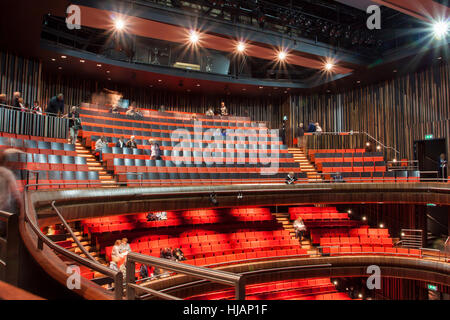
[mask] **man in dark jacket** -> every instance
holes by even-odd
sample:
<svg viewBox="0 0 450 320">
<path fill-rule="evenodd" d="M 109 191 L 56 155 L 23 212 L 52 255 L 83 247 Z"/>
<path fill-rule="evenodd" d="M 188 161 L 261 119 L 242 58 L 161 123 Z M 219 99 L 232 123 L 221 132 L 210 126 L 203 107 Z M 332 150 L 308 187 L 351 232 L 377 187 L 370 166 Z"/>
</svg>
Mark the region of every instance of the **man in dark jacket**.
<svg viewBox="0 0 450 320">
<path fill-rule="evenodd" d="M 312 121 L 311 121 L 308 128 L 308 132 L 316 132 L 316 126 L 314 122 Z"/>
<path fill-rule="evenodd" d="M 47 107 L 46 113 L 50 115 L 57 116 L 55 115 L 60 116 L 64 111 L 64 98 L 62 93 L 61 93 L 56 96 L 50 99 L 50 100 Z"/>
<path fill-rule="evenodd" d="M 297 142 L 298 148 L 304 148 L 305 143 L 305 135 L 303 123 L 300 123 L 298 128 L 297 129 Z"/>
</svg>

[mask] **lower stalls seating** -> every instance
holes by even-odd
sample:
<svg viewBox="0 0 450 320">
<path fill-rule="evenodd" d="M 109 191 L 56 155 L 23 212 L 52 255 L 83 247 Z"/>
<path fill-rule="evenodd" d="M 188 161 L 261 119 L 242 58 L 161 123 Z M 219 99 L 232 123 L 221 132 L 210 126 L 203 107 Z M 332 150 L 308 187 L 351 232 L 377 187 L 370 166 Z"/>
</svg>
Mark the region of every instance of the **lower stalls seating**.
<svg viewBox="0 0 450 320">
<path fill-rule="evenodd" d="M 334 286 L 331 282 L 329 278 L 318 278 L 314 279 L 299 279 L 279 281 L 247 285 L 246 288 L 246 300 L 285 300 L 289 299 L 308 300 L 333 300 L 339 297 L 342 300 L 350 299 L 346 294 L 338 295 Z M 193 296 L 187 298 L 187 300 L 230 300 L 234 299 L 234 289 L 226 289 Z"/>
<path fill-rule="evenodd" d="M 322 253 L 326 255 L 334 256 L 345 255 L 387 255 L 403 257 L 418 258 L 422 258 L 422 252 L 420 249 L 416 249 L 388 247 L 377 246 L 373 247 L 367 246 L 344 246 L 340 247 L 327 247 L 322 249 Z"/>
<path fill-rule="evenodd" d="M 324 175 L 323 178 L 327 181 L 334 181 L 337 177 L 341 177 L 343 182 L 352 183 L 352 182 L 356 183 L 387 182 L 395 182 L 399 183 L 404 182 L 420 182 L 420 171 L 396 171 L 374 172 L 340 172 L 334 171 L 334 173 L 329 173 Z"/>
</svg>

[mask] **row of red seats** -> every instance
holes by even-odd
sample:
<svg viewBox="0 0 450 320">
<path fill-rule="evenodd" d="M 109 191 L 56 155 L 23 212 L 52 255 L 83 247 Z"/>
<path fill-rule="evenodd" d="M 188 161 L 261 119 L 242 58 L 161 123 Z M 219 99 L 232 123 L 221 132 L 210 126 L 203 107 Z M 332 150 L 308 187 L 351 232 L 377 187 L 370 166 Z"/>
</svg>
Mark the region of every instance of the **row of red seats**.
<svg viewBox="0 0 450 320">
<path fill-rule="evenodd" d="M 379 246 L 393 246 L 392 239 L 388 237 L 339 237 L 333 237 L 329 238 L 325 237 L 320 239 L 320 246 L 339 246 L 356 245 Z"/>
<path fill-rule="evenodd" d="M 15 133 L 0 132 L 0 136 L 10 138 L 12 138 L 24 140 L 31 140 L 40 141 L 51 142 L 62 143 L 66 143 L 69 142 L 65 139 L 54 138 L 35 136 L 25 135 L 13 134 Z"/>
<path fill-rule="evenodd" d="M 250 285 L 246 285 L 246 295 L 253 295 L 266 293 L 271 292 L 287 290 L 298 289 L 302 289 L 306 292 L 310 292 L 310 289 L 318 288 L 322 288 L 331 286 L 330 289 L 335 289 L 331 282 L 330 278 L 311 278 L 309 279 L 300 279 L 276 281 L 271 282 L 254 284 Z M 186 298 L 186 300 L 209 300 L 226 299 L 230 299 L 234 298 L 235 293 L 234 288 L 230 288 L 206 293 L 205 294 L 197 295 Z"/>
<path fill-rule="evenodd" d="M 419 249 L 413 249 L 403 248 L 389 247 L 375 246 L 377 247 L 365 246 L 344 246 L 342 247 L 325 247 L 321 249 L 324 254 L 330 254 L 331 256 L 342 255 L 366 254 L 373 255 L 390 255 L 404 257 L 422 258 L 422 251 Z"/>
<path fill-rule="evenodd" d="M 348 214 L 346 213 L 295 213 L 291 212 L 290 214 L 290 218 L 291 220 L 295 220 L 301 217 L 304 222 L 311 221 L 316 221 L 337 220 L 348 220 L 349 218 Z"/>
<path fill-rule="evenodd" d="M 290 207 L 289 209 L 289 213 L 338 213 L 338 211 L 336 207 L 306 207 L 301 206 L 297 207 Z"/>
</svg>

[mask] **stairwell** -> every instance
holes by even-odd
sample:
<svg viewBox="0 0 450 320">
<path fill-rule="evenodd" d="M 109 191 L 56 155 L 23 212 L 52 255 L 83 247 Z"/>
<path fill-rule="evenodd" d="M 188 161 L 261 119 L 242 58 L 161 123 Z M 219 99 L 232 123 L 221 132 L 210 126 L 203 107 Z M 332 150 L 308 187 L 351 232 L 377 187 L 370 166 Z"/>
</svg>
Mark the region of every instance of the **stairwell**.
<svg viewBox="0 0 450 320">
<path fill-rule="evenodd" d="M 75 148 L 77 153 L 77 156 L 85 158 L 90 171 L 97 171 L 99 175 L 99 178 L 102 184 L 102 187 L 114 188 L 119 186 L 115 178 L 107 172 L 106 168 L 94 157 L 88 149 L 83 146 L 80 142 L 76 142 Z"/>
<path fill-rule="evenodd" d="M 272 213 L 273 217 L 274 216 L 278 223 L 280 223 L 285 230 L 289 231 L 291 238 L 297 241 L 298 240 L 295 236 L 295 233 L 293 225 L 289 218 L 289 213 Z M 318 253 L 317 249 L 313 247 L 309 239 L 305 238 L 301 241 L 301 248 L 307 250 L 308 254 L 313 255 L 317 254 Z"/>
<path fill-rule="evenodd" d="M 321 182 L 322 180 L 321 175 L 319 175 L 314 166 L 308 159 L 303 149 L 299 148 L 288 148 L 288 152 L 292 154 L 295 162 L 299 163 L 299 165 L 301 169 L 301 171 L 306 173 L 309 182 Z"/>
</svg>

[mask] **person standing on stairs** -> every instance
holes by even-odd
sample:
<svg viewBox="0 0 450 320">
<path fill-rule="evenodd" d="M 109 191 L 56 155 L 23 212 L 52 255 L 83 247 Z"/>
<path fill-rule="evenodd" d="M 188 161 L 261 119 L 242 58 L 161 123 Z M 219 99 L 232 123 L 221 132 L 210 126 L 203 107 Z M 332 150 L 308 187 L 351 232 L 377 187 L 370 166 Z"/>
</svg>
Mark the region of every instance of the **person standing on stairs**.
<svg viewBox="0 0 450 320">
<path fill-rule="evenodd" d="M 293 224 L 296 237 L 297 238 L 298 238 L 301 245 L 301 241 L 302 243 L 304 232 L 306 231 L 306 227 L 301 217 L 298 217 L 294 222 Z"/>
<path fill-rule="evenodd" d="M 304 152 L 305 145 L 305 138 L 304 124 L 302 123 L 300 123 L 298 128 L 297 129 L 297 142 L 298 148 L 303 149 Z"/>
<path fill-rule="evenodd" d="M 69 138 L 70 144 L 76 144 L 77 139 L 79 130 L 82 129 L 81 120 L 76 106 L 73 106 L 68 114 L 63 117 L 69 119 Z"/>
</svg>

